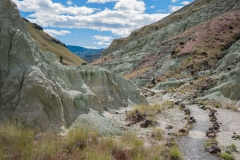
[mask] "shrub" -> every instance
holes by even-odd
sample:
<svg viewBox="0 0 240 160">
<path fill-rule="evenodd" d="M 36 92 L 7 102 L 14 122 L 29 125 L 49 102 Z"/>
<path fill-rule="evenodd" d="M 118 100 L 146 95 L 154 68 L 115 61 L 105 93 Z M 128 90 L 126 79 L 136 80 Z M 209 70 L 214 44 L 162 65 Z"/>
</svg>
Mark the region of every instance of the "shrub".
<svg viewBox="0 0 240 160">
<path fill-rule="evenodd" d="M 84 62 L 80 65 L 87 65 L 89 63 Z"/>
<path fill-rule="evenodd" d="M 128 132 L 124 133 L 121 137 L 121 142 L 125 143 L 123 144 L 131 145 L 136 147 L 140 147 L 143 146 L 144 142 L 141 140 L 139 140 L 136 134 L 131 132 Z"/>
<path fill-rule="evenodd" d="M 163 139 L 163 133 L 161 129 L 153 129 L 152 132 L 152 137 L 157 140 L 159 140 L 159 141 Z"/>
<path fill-rule="evenodd" d="M 231 147 L 232 149 L 236 150 L 237 148 L 235 144 L 233 143 L 232 142 Z"/>
<path fill-rule="evenodd" d="M 235 160 L 235 156 L 231 154 L 226 153 L 222 153 L 221 156 L 224 160 Z"/>
<path fill-rule="evenodd" d="M 174 146 L 170 148 L 169 154 L 170 160 L 182 160 L 183 159 L 182 155 L 177 148 L 177 147 Z"/>
<path fill-rule="evenodd" d="M 60 63 L 63 63 L 63 58 L 64 57 L 60 56 Z"/>
<path fill-rule="evenodd" d="M 164 107 L 162 108 L 173 108 L 174 106 L 174 102 L 173 102 L 169 100 L 166 100 L 162 102 L 161 105 L 162 106 Z"/>
<path fill-rule="evenodd" d="M 134 109 L 130 112 L 127 113 L 127 117 L 129 117 L 137 113 L 136 112 L 136 110 L 139 114 L 143 115 L 145 114 L 149 116 L 150 117 L 154 117 L 155 113 L 160 112 L 163 108 L 162 106 L 158 104 L 153 104 L 155 105 L 142 105 L 134 107 Z"/>
</svg>

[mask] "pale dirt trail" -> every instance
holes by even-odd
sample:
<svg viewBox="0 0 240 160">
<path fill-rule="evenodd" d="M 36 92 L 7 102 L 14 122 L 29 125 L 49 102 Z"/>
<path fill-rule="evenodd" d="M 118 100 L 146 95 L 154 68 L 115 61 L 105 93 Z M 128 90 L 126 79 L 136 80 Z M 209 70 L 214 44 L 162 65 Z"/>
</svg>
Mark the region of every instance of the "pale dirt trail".
<svg viewBox="0 0 240 160">
<path fill-rule="evenodd" d="M 184 137 L 184 136 L 179 139 L 179 146 L 181 150 L 184 155 L 184 160 L 216 160 L 220 159 L 216 157 L 205 151 L 204 147 L 205 141 L 206 143 L 207 138 L 205 135 L 205 133 L 211 125 L 208 115 L 209 111 L 200 109 L 197 105 L 188 105 L 190 106 L 186 106 L 186 108 L 189 108 L 192 116 L 196 119 L 196 123 L 193 123 L 191 130 L 190 130 L 188 135 Z"/>
</svg>

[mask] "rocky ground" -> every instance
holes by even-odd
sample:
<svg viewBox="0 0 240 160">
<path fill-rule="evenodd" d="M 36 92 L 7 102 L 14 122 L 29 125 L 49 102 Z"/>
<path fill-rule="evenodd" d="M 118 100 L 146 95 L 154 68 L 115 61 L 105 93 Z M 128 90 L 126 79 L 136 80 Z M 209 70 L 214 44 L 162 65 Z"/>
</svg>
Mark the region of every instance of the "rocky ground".
<svg viewBox="0 0 240 160">
<path fill-rule="evenodd" d="M 151 104 L 159 104 L 165 100 L 169 100 L 175 102 L 175 107 L 162 110 L 156 117 L 156 125 L 145 128 L 141 127 L 141 124 L 145 123 L 144 121 L 134 124 L 129 125 L 130 121 L 126 121 L 126 113 L 132 110 L 133 107 L 122 108 L 119 110 L 111 110 L 103 112 L 103 116 L 115 123 L 122 125 L 122 130 L 135 132 L 139 137 L 145 141 L 147 146 L 158 143 L 161 144 L 167 144 L 168 140 L 173 137 L 176 140 L 185 160 L 198 160 L 207 159 L 216 160 L 221 159 L 220 153 L 230 153 L 234 155 L 236 159 L 240 159 L 240 155 L 238 151 L 240 148 L 240 123 L 239 125 L 240 117 L 240 113 L 233 110 L 222 108 L 217 108 L 213 106 L 196 104 L 197 100 L 193 101 L 194 100 L 189 101 L 186 95 L 182 95 L 178 93 L 166 93 L 166 91 L 149 90 L 143 94 L 145 94 L 146 96 L 148 92 L 148 99 Z M 160 129 L 163 134 L 163 139 L 159 141 L 155 139 L 152 131 L 155 129 Z M 235 148 L 232 147 L 234 144 Z"/>
</svg>

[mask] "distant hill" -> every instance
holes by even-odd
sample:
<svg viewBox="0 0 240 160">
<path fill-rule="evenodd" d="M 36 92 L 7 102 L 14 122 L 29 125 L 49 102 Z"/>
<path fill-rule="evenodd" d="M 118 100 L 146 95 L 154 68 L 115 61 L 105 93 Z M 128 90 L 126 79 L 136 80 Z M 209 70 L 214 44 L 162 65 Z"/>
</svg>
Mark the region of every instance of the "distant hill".
<svg viewBox="0 0 240 160">
<path fill-rule="evenodd" d="M 77 55 L 87 62 L 89 63 L 100 57 L 102 52 L 105 50 L 103 49 L 92 49 L 86 48 L 79 46 L 77 46 L 67 45 L 67 47 L 69 50 Z"/>
<path fill-rule="evenodd" d="M 78 66 L 85 62 L 85 61 L 68 50 L 65 44 L 61 42 L 60 41 L 44 32 L 43 28 L 37 24 L 31 22 L 24 18 L 22 19 L 24 19 L 27 26 L 29 32 L 34 40 L 38 43 L 40 47 L 42 52 L 47 52 L 47 51 L 51 52 L 55 54 L 59 57 L 62 56 L 63 58 L 63 63 L 69 65 L 73 65 Z"/>
</svg>

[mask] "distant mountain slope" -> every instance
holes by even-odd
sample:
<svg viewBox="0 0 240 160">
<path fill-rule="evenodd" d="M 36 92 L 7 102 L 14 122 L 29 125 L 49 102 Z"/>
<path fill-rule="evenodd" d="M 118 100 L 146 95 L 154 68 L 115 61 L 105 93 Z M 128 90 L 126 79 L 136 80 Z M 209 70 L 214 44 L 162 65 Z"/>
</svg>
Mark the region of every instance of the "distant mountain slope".
<svg viewBox="0 0 240 160">
<path fill-rule="evenodd" d="M 77 46 L 67 45 L 67 47 L 69 50 L 77 55 L 87 62 L 89 63 L 93 61 L 101 56 L 101 52 L 105 49 L 91 49 L 79 46 Z"/>
<path fill-rule="evenodd" d="M 73 65 L 78 66 L 85 62 L 85 61 L 68 50 L 65 44 L 61 42 L 60 41 L 44 32 L 42 27 L 34 23 L 29 22 L 27 19 L 24 19 L 27 26 L 29 32 L 35 41 L 38 42 L 39 45 L 42 52 L 47 52 L 47 51 L 51 52 L 55 54 L 59 57 L 62 56 L 63 58 L 63 63 L 70 65 Z"/>
</svg>

